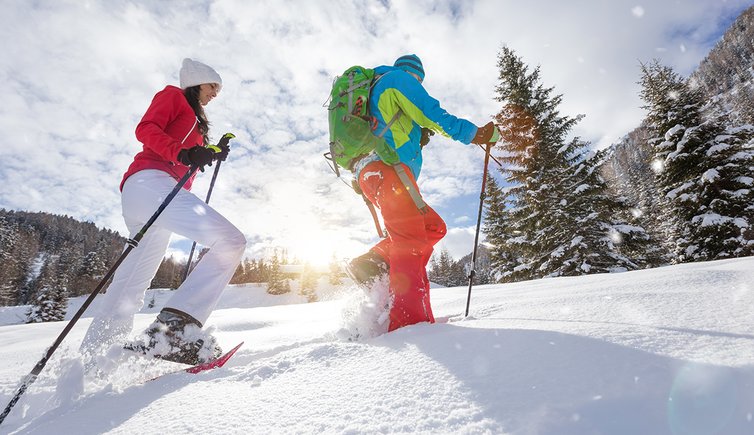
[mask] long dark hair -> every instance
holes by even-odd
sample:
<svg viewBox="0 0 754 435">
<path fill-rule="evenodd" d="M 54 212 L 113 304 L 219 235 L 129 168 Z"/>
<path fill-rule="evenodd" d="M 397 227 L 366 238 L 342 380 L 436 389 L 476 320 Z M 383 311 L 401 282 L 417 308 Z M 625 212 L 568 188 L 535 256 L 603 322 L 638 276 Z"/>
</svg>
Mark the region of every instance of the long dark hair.
<svg viewBox="0 0 754 435">
<path fill-rule="evenodd" d="M 200 85 L 190 87 L 185 89 L 184 94 L 189 104 L 192 108 L 198 120 L 198 128 L 203 137 L 204 146 L 205 145 L 209 144 L 209 138 L 208 136 L 210 124 L 205 114 L 204 109 L 199 100 Z"/>
</svg>

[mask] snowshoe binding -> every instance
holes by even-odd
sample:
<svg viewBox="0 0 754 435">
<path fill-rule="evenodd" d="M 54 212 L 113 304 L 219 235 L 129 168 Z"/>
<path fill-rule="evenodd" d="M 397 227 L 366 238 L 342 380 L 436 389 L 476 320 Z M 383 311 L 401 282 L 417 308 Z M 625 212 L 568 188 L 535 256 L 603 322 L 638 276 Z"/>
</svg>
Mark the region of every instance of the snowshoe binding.
<svg viewBox="0 0 754 435">
<path fill-rule="evenodd" d="M 155 321 L 146 329 L 141 338 L 123 347 L 127 349 L 142 353 L 148 356 L 174 362 L 191 365 L 195 365 L 208 362 L 222 355 L 222 351 L 213 335 L 201 329 L 201 323 L 189 315 L 178 310 L 165 308 L 158 315 Z"/>
<path fill-rule="evenodd" d="M 348 276 L 360 287 L 367 292 L 371 291 L 374 283 L 384 276 L 389 275 L 389 266 L 380 255 L 371 250 L 367 253 L 355 258 L 350 261 L 346 262 L 344 268 Z"/>
</svg>

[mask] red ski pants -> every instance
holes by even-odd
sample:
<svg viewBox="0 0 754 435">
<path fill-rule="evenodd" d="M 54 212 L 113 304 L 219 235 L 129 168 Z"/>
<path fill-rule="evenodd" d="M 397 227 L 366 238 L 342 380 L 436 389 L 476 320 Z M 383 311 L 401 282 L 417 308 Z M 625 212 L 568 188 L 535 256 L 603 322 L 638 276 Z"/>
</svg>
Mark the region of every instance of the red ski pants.
<svg viewBox="0 0 754 435">
<path fill-rule="evenodd" d="M 371 249 L 384 258 L 390 267 L 389 288 L 392 305 L 389 316 L 389 331 L 420 322 L 434 322 L 430 301 L 430 289 L 426 271 L 426 266 L 432 254 L 434 245 L 444 237 L 447 231 L 445 222 L 441 218 L 431 207 L 427 206 L 424 213 L 419 210 L 399 178 L 394 168 L 379 161 L 368 164 L 360 173 L 359 185 L 367 199 L 380 210 L 388 235 Z M 419 191 L 415 180 L 409 169 L 404 165 L 407 174 L 414 188 Z"/>
</svg>

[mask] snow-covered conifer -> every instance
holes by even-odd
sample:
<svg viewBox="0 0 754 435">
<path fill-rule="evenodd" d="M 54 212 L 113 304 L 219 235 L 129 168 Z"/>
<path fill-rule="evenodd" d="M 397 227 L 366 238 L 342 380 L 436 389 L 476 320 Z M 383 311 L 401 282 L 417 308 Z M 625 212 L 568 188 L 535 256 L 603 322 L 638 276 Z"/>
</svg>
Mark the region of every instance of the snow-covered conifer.
<svg viewBox="0 0 754 435">
<path fill-rule="evenodd" d="M 506 193 L 510 204 L 507 208 L 506 236 L 507 256 L 519 263 L 505 273 L 505 279 L 518 280 L 548 276 L 571 275 L 638 268 L 638 263 L 616 250 L 615 239 L 616 227 L 623 223 L 620 215 L 626 208 L 608 196 L 606 184 L 595 170 L 597 160 L 590 157 L 590 144 L 577 138 L 568 140 L 568 134 L 583 116 L 570 117 L 561 115 L 558 110 L 563 96 L 553 94 L 553 89 L 542 86 L 539 68 L 530 70 L 512 50 L 503 46 L 498 62 L 500 73 L 496 99 L 504 104 L 496 119 L 502 131 L 502 140 L 496 151 L 501 153 L 500 158 L 508 164 L 502 170 L 505 180 L 510 186 Z M 640 227 L 634 227 L 637 242 L 647 235 Z"/>
<path fill-rule="evenodd" d="M 641 94 L 648 112 L 646 121 L 652 134 L 649 142 L 655 152 L 653 160 L 660 197 L 662 230 L 668 247 L 674 255 L 674 261 L 700 261 L 752 254 L 754 247 L 751 205 L 754 198 L 751 171 L 754 166 L 754 153 L 752 149 L 754 126 L 727 127 L 715 118 L 705 118 L 702 111 L 703 99 L 701 92 L 669 67 L 655 62 L 642 65 Z"/>
<path fill-rule="evenodd" d="M 267 291 L 269 294 L 278 295 L 288 293 L 290 290 L 290 284 L 287 279 L 286 280 L 281 269 L 280 260 L 276 251 L 272 257 L 271 263 L 269 267 L 269 272 L 267 278 Z"/>
<path fill-rule="evenodd" d="M 58 258 L 55 256 L 50 256 L 42 269 L 38 279 L 37 286 L 27 318 L 27 323 L 34 323 L 64 320 L 67 308 L 67 289 L 65 285 L 65 278 L 60 276 L 60 272 L 58 268 Z"/>
<path fill-rule="evenodd" d="M 316 292 L 318 280 L 318 275 L 310 263 L 305 263 L 302 271 L 299 290 L 300 294 L 306 297 L 309 302 L 317 302 L 317 296 Z"/>
</svg>

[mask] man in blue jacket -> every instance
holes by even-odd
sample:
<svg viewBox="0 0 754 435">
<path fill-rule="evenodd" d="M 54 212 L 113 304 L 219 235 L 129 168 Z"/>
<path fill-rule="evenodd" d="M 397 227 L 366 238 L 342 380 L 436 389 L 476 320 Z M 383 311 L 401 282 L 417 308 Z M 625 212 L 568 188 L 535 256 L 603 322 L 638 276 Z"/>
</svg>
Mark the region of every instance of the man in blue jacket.
<svg viewBox="0 0 754 435">
<path fill-rule="evenodd" d="M 446 235 L 446 226 L 441 217 L 422 200 L 416 181 L 420 175 L 422 164 L 422 129 L 438 133 L 464 143 L 486 144 L 498 142 L 500 132 L 491 121 L 481 128 L 466 120 L 451 115 L 442 108 L 437 100 L 430 96 L 422 85 L 425 75 L 421 60 L 414 54 L 400 56 L 392 66 L 375 67 L 376 80 L 369 100 L 370 112 L 378 120 L 374 131 L 383 132 L 387 144 L 397 152 L 401 162 L 393 166 L 386 164 L 375 154 L 371 154 L 356 162 L 353 168 L 354 176 L 366 198 L 380 210 L 388 235 L 365 254 L 352 260 L 348 266 L 349 273 L 361 285 L 368 288 L 382 274 L 389 273 L 389 299 L 391 303 L 388 331 L 420 322 L 434 322 L 431 306 L 426 268 L 435 244 Z"/>
</svg>

